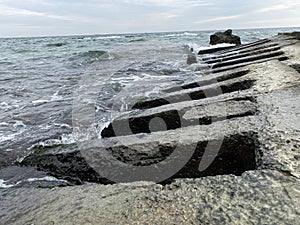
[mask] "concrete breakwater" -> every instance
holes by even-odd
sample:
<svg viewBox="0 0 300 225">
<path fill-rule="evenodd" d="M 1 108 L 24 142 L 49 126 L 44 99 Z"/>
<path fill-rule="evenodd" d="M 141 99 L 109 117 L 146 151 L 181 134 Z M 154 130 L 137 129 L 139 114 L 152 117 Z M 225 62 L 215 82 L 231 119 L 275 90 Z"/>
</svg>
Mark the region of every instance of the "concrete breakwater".
<svg viewBox="0 0 300 225">
<path fill-rule="evenodd" d="M 1 201 L 0 212 L 1 223 L 8 224 L 135 224 L 141 223 L 168 224 L 180 223 L 187 224 L 253 223 L 258 224 L 295 224 L 299 221 L 300 185 L 300 122 L 299 118 L 300 106 L 300 80 L 299 69 L 300 43 L 298 33 L 280 35 L 256 42 L 217 52 L 213 55 L 202 54 L 197 57 L 201 63 L 195 66 L 196 70 L 206 71 L 208 75 L 179 86 L 174 85 L 164 90 L 156 97 L 132 103 L 133 110 L 118 117 L 102 132 L 102 137 L 107 140 L 105 148 L 122 162 L 135 166 L 148 166 L 162 162 L 171 155 L 176 163 L 191 149 L 193 150 L 183 166 L 160 184 L 141 182 L 126 184 L 102 185 L 113 182 L 97 173 L 97 162 L 97 154 L 102 146 L 96 141 L 85 146 L 92 162 L 83 157 L 77 146 L 67 152 L 61 147 L 46 149 L 38 149 L 20 163 L 24 166 L 35 167 L 58 178 L 67 180 L 71 184 L 82 184 L 86 182 L 96 182 L 100 184 L 48 189 L 26 188 L 0 190 Z M 204 157 L 213 159 L 205 170 L 198 170 Z M 151 121 L 157 118 L 164 120 L 163 125 L 151 127 Z M 217 152 L 206 152 L 209 142 L 214 146 L 219 145 Z M 159 166 L 156 174 L 165 173 Z M 178 148 L 182 154 L 172 155 Z M 145 173 L 145 181 L 151 181 L 151 177 L 147 178 Z"/>
</svg>

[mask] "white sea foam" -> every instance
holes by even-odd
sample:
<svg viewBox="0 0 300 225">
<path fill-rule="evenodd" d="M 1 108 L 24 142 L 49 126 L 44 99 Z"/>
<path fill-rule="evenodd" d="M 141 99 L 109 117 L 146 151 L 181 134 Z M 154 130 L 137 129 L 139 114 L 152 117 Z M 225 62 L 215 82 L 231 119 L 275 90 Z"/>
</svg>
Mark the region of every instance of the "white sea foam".
<svg viewBox="0 0 300 225">
<path fill-rule="evenodd" d="M 184 35 L 189 36 L 198 36 L 198 34 L 197 33 L 193 33 L 185 32 Z"/>
<path fill-rule="evenodd" d="M 198 34 L 196 33 L 183 32 L 185 33 L 180 33 L 168 34 L 164 36 L 167 37 L 175 37 L 190 36 L 198 36 Z"/>
<path fill-rule="evenodd" d="M 57 127 L 63 128 L 72 129 L 72 127 L 70 125 L 66 124 L 53 124 Z"/>
<path fill-rule="evenodd" d="M 15 103 L 17 102 L 11 102 L 9 103 L 5 102 L 1 102 L 0 104 L 1 110 L 5 111 L 14 110 L 12 109 L 17 109 L 21 106 Z"/>
<path fill-rule="evenodd" d="M 64 180 L 60 180 L 54 177 L 48 176 L 40 178 L 30 178 L 26 180 L 29 182 L 43 181 L 56 182 L 63 182 L 67 183 L 68 182 Z"/>
<path fill-rule="evenodd" d="M 41 100 L 38 100 L 32 101 L 32 104 L 37 105 L 41 105 L 49 102 L 49 100 L 39 99 Z"/>
<path fill-rule="evenodd" d="M 30 150 L 37 146 L 41 146 L 46 147 L 58 145 L 67 145 L 71 144 L 76 143 L 76 140 L 73 133 L 69 134 L 64 134 L 58 139 L 50 139 L 43 141 L 37 143 L 28 148 L 28 150 Z M 20 159 L 21 161 L 23 160 L 21 159 Z"/>
<path fill-rule="evenodd" d="M 56 91 L 51 97 L 51 101 L 56 101 L 64 99 L 63 98 L 63 97 L 59 95 L 59 92 L 60 90 Z"/>
<path fill-rule="evenodd" d="M 30 178 L 26 180 L 16 182 L 16 183 L 11 184 L 7 184 L 7 181 L 6 181 L 2 179 L 0 179 L 0 188 L 11 188 L 16 186 L 20 184 L 25 181 L 30 182 L 44 181 L 53 182 L 62 182 L 67 183 L 69 182 L 65 180 L 61 180 L 54 177 L 48 176 L 44 176 L 46 177 L 36 178 Z"/>
<path fill-rule="evenodd" d="M 16 185 L 10 185 L 4 184 L 7 182 L 2 179 L 0 179 L 0 188 L 10 188 Z"/>
<path fill-rule="evenodd" d="M 0 105 L 3 107 L 10 105 L 6 102 L 1 102 Z"/>
<path fill-rule="evenodd" d="M 227 47 L 231 47 L 236 46 L 235 44 L 221 43 L 223 44 L 211 45 L 207 47 L 204 47 L 202 46 L 198 48 L 198 51 L 203 50 L 218 48 Z"/>
<path fill-rule="evenodd" d="M 124 38 L 124 36 L 120 36 L 114 35 L 116 36 L 103 36 L 94 38 L 97 40 L 108 39 L 117 39 Z"/>
<path fill-rule="evenodd" d="M 2 142 L 14 140 L 17 135 L 19 135 L 25 131 L 23 129 L 19 131 L 20 132 L 10 134 L 6 134 L 0 131 L 0 143 Z"/>
<path fill-rule="evenodd" d="M 27 126 L 21 121 L 16 121 L 14 125 L 13 126 L 14 128 L 25 127 Z"/>
</svg>

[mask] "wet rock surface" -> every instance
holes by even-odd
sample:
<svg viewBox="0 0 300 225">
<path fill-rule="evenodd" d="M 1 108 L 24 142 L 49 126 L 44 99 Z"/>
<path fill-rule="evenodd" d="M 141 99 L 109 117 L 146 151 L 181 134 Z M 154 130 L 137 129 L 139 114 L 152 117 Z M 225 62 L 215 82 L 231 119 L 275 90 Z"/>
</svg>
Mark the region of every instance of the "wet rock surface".
<svg viewBox="0 0 300 225">
<path fill-rule="evenodd" d="M 232 34 L 232 30 L 230 29 L 229 29 L 224 32 L 218 32 L 210 36 L 210 44 L 213 45 L 225 43 L 240 45 L 241 45 L 241 41 L 240 37 Z"/>
<path fill-rule="evenodd" d="M 300 45 L 299 40 L 292 35 L 284 34 L 252 43 L 220 51 L 213 55 L 207 54 L 201 55 L 196 66 L 210 65 L 206 76 L 178 85 L 173 84 L 156 95 L 133 104 L 133 109 L 123 113 L 113 120 L 102 133 L 102 139 L 76 145 L 66 151 L 63 145 L 52 148 L 37 147 L 32 154 L 25 158 L 16 169 L 25 168 L 31 173 L 39 173 L 54 176 L 59 183 L 45 189 L 30 185 L 26 188 L 0 189 L 0 223 L 11 224 L 194 224 L 297 224 L 300 219 L 300 122 L 299 118 L 300 106 L 300 86 L 299 67 Z M 120 165 L 102 160 L 101 152 L 106 152 L 118 161 L 139 169 L 131 171 L 136 175 L 131 178 L 126 177 L 126 170 L 116 175 L 117 183 L 134 182 L 132 183 L 111 185 L 112 181 L 106 179 L 101 172 L 102 167 L 113 169 Z M 165 172 L 163 162 L 168 158 L 184 165 L 159 184 L 150 183 Z M 142 173 L 143 167 L 158 165 L 151 174 Z M 220 142 L 219 151 L 205 151 L 209 143 L 217 146 Z M 64 181 L 68 185 L 83 184 L 79 186 L 58 188 Z M 211 162 L 209 166 L 202 170 L 203 162 Z M 101 184 L 87 184 L 87 182 L 96 182 Z"/>
</svg>

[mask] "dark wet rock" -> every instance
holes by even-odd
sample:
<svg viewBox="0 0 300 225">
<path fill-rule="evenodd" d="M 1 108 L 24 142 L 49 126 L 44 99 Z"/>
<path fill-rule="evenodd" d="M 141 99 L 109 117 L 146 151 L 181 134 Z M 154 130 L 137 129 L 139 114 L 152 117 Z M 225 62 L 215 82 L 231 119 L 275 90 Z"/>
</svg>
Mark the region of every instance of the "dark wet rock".
<svg viewBox="0 0 300 225">
<path fill-rule="evenodd" d="M 188 54 L 187 60 L 187 64 L 189 65 L 197 63 L 197 57 L 193 54 Z"/>
<path fill-rule="evenodd" d="M 294 37 L 298 39 L 299 41 L 300 39 L 300 32 L 299 31 L 297 32 L 291 32 L 279 33 L 279 35 L 285 35 Z"/>
<path fill-rule="evenodd" d="M 130 43 L 139 42 L 143 42 L 147 40 L 144 38 L 137 38 L 139 39 L 134 39 L 129 41 Z"/>
<path fill-rule="evenodd" d="M 67 45 L 67 43 L 51 43 L 46 45 L 48 46 L 46 47 L 61 47 Z"/>
<path fill-rule="evenodd" d="M 240 45 L 241 44 L 241 40 L 239 36 L 233 35 L 232 34 L 232 30 L 229 29 L 224 32 L 218 32 L 210 36 L 210 44 L 213 45 L 225 43 L 232 44 Z"/>
<path fill-rule="evenodd" d="M 74 145 L 62 145 L 46 147 L 38 147 L 33 149 L 33 153 L 20 162 L 22 166 L 36 167 L 38 170 L 46 172 L 48 174 L 60 179 L 66 180 L 74 184 L 82 184 L 85 182 L 96 182 L 105 184 L 110 182 L 102 177 L 90 167 L 78 149 L 77 145 L 73 144 Z"/>
<path fill-rule="evenodd" d="M 300 64 L 295 64 L 290 66 L 292 67 L 292 68 L 296 70 L 296 71 L 300 73 Z"/>
</svg>

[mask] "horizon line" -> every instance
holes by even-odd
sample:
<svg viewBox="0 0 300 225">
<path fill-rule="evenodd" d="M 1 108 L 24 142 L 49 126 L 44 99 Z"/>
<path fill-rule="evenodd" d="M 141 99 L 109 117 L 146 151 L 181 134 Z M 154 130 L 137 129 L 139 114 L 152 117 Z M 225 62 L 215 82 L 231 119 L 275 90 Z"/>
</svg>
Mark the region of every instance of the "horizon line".
<svg viewBox="0 0 300 225">
<path fill-rule="evenodd" d="M 300 25 L 299 27 L 295 26 L 289 26 L 285 27 L 264 27 L 238 28 L 234 28 L 210 29 L 190 30 L 186 30 L 160 31 L 140 32 L 130 32 L 112 33 L 108 33 L 80 34 L 76 34 L 56 35 L 48 35 L 34 36 L 36 35 L 30 36 L 8 36 L 4 37 L 0 36 L 0 39 L 12 39 L 33 38 L 57 38 L 61 37 L 90 36 L 97 36 L 118 35 L 128 35 L 147 34 L 172 33 L 193 32 L 207 32 L 220 31 L 229 29 L 236 30 L 244 30 L 273 29 L 300 29 Z"/>
</svg>

